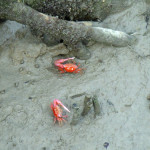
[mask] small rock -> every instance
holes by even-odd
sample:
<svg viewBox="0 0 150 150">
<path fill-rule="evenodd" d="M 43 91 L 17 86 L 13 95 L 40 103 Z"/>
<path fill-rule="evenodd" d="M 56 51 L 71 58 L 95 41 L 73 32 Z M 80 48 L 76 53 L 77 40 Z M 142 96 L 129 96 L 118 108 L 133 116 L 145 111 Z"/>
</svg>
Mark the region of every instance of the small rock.
<svg viewBox="0 0 150 150">
<path fill-rule="evenodd" d="M 107 147 L 110 145 L 108 144 L 110 143 L 106 142 L 102 145 L 106 148 L 107 150 Z"/>
</svg>

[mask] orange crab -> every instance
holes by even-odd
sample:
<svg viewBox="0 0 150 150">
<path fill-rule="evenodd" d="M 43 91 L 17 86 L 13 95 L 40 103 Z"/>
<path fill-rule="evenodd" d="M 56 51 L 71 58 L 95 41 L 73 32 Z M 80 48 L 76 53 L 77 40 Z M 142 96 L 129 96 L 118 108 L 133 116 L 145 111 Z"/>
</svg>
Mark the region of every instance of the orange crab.
<svg viewBox="0 0 150 150">
<path fill-rule="evenodd" d="M 76 57 L 72 57 L 72 58 L 63 59 L 59 59 L 54 62 L 54 65 L 58 67 L 58 70 L 62 71 L 59 73 L 66 73 L 64 72 L 74 73 L 78 73 L 83 70 L 83 68 L 79 68 L 80 65 L 76 65 L 75 62 L 73 63 L 61 64 L 65 62 L 65 61 L 72 60 Z"/>
<path fill-rule="evenodd" d="M 62 112 L 62 108 L 61 110 L 60 106 L 64 108 L 66 111 L 70 112 L 69 109 L 64 106 L 60 100 L 56 99 L 54 99 L 53 104 L 52 102 L 50 106 L 52 111 L 53 111 L 54 117 L 54 125 L 57 119 L 58 122 L 60 126 L 61 125 L 62 125 L 63 120 L 65 123 L 66 121 L 66 120 L 62 118 L 65 117 L 65 118 L 69 116 L 65 115 L 63 117 Z"/>
</svg>

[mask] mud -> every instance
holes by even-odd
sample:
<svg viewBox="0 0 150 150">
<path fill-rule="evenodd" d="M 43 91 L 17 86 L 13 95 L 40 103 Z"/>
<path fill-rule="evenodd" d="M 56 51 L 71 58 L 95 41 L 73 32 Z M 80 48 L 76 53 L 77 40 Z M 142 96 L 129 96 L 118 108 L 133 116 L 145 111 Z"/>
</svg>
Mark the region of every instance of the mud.
<svg viewBox="0 0 150 150">
<path fill-rule="evenodd" d="M 87 60 L 82 60 L 74 59 L 84 68 L 86 68 L 85 73 L 81 74 L 60 74 L 53 64 L 54 59 L 69 57 L 67 49 L 63 47 L 56 52 L 52 47 L 48 47 L 30 33 L 29 28 L 16 23 L 8 21 L 0 24 L 0 113 L 0 149 L 7 150 L 30 150 L 34 149 L 41 150 L 53 150 L 57 149 L 64 150 L 107 150 L 123 150 L 146 150 L 150 149 L 149 138 L 150 130 L 149 126 L 150 116 L 150 112 L 149 107 L 150 103 L 147 99 L 147 95 L 150 94 L 150 56 L 150 25 L 146 26 L 145 18 L 142 14 L 148 9 L 144 1 L 138 1 L 130 8 L 120 13 L 112 15 L 99 24 L 102 27 L 113 29 L 136 34 L 138 41 L 135 45 L 121 48 L 111 46 L 107 46 L 102 43 L 93 45 L 89 47 L 91 54 L 91 58 Z M 96 94 L 100 107 L 101 114 L 94 118 L 94 108 L 91 109 L 86 116 L 80 116 L 74 126 L 70 124 L 72 120 L 74 112 L 73 104 L 77 104 L 79 108 L 78 114 L 81 114 L 84 107 L 84 99 L 85 95 L 83 93 L 92 95 Z M 66 107 L 72 112 L 70 113 L 63 112 L 68 115 L 67 122 L 61 127 L 57 124 L 53 124 L 53 115 L 49 106 L 55 98 L 61 100 Z"/>
</svg>

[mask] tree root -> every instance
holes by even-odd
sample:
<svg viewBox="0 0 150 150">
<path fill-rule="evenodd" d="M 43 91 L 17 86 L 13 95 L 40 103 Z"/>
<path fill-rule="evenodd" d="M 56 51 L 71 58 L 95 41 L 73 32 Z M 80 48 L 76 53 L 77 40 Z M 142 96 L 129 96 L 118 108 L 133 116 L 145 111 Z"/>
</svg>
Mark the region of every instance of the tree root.
<svg viewBox="0 0 150 150">
<path fill-rule="evenodd" d="M 115 46 L 122 47 L 126 46 L 131 45 L 134 43 L 135 43 L 136 39 L 135 36 L 126 34 L 126 33 L 120 31 L 116 31 L 111 29 L 102 28 L 98 27 L 92 27 L 91 38 L 93 40 L 97 42 L 104 43 Z"/>
<path fill-rule="evenodd" d="M 133 44 L 136 40 L 137 39 L 133 36 L 120 31 L 116 31 L 109 29 L 94 27 L 87 26 L 81 23 L 78 23 L 70 21 L 62 20 L 56 17 L 49 16 L 39 12 L 24 4 L 19 2 L 15 2 L 8 4 L 7 7 L 0 7 L 1 8 L 0 13 L 0 19 L 5 19 L 20 22 L 18 23 L 24 24 L 29 26 L 33 29 L 38 31 L 44 35 L 45 34 L 49 36 L 57 41 L 63 41 L 64 44 L 68 46 L 70 50 L 73 50 L 75 55 L 79 58 L 82 59 L 86 59 L 90 58 L 90 54 L 88 50 L 86 49 L 85 44 L 86 43 L 91 40 L 97 42 L 108 44 L 115 46 L 125 46 Z"/>
</svg>

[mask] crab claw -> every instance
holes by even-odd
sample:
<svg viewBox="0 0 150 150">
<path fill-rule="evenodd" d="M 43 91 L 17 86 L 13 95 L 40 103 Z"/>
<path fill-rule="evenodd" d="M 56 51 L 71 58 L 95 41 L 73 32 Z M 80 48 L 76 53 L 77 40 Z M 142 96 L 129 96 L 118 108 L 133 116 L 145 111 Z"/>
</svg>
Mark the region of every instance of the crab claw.
<svg viewBox="0 0 150 150">
<path fill-rule="evenodd" d="M 75 57 L 70 57 L 72 58 L 60 59 L 60 60 L 64 62 L 66 61 L 75 59 Z"/>
<path fill-rule="evenodd" d="M 54 65 L 61 68 L 65 68 L 64 67 L 62 63 L 64 63 L 66 61 L 75 59 L 75 57 L 70 57 L 72 58 L 61 59 L 55 60 Z"/>
<path fill-rule="evenodd" d="M 56 99 L 52 102 L 54 102 L 54 107 L 57 105 L 59 105 L 63 107 L 66 111 L 70 112 L 70 110 L 66 107 L 64 106 L 60 100 Z"/>
<path fill-rule="evenodd" d="M 75 59 L 75 57 L 71 57 L 73 58 L 67 58 L 70 59 Z"/>
</svg>

